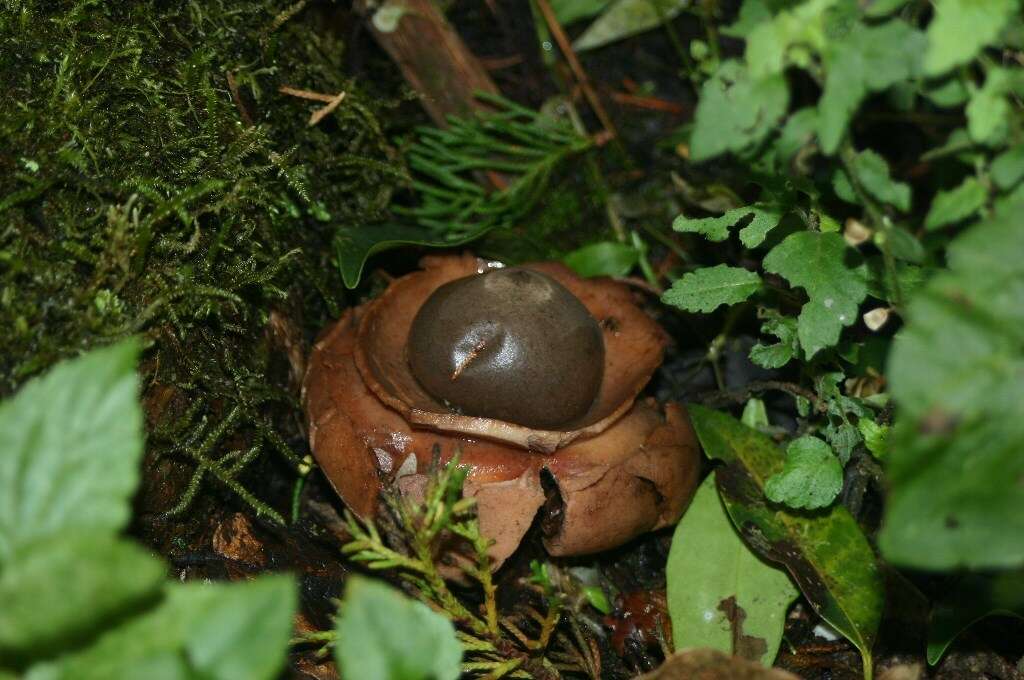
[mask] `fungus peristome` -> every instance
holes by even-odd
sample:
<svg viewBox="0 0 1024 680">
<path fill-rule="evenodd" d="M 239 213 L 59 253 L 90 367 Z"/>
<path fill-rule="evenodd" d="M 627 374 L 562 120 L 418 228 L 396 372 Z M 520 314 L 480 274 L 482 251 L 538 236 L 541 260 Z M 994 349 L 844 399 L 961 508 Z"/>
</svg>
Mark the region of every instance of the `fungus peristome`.
<svg viewBox="0 0 1024 680">
<path fill-rule="evenodd" d="M 514 551 L 540 511 L 546 549 L 553 555 L 587 554 L 615 547 L 641 534 L 676 522 L 691 498 L 699 475 L 699 449 L 685 413 L 681 406 L 635 399 L 659 364 L 666 341 L 665 332 L 636 305 L 627 287 L 607 279 L 581 279 L 557 262 L 523 265 L 548 275 L 573 293 L 601 325 L 605 347 L 603 377 L 596 400 L 584 416 L 562 430 L 538 430 L 514 423 L 454 413 L 424 390 L 412 374 L 405 346 L 415 315 L 434 290 L 448 282 L 487 271 L 488 264 L 470 255 L 423 258 L 423 269 L 395 280 L 379 298 L 345 312 L 341 319 L 323 331 L 312 350 L 304 383 L 311 448 L 323 471 L 345 503 L 361 518 L 373 516 L 382 487 L 393 487 L 403 494 L 421 494 L 435 451 L 443 464 L 457 453 L 468 472 L 463 494 L 476 498 L 482 533 L 494 541 L 490 555 L 499 564 Z M 549 501 L 542 476 L 549 474 L 557 494 Z"/>
</svg>

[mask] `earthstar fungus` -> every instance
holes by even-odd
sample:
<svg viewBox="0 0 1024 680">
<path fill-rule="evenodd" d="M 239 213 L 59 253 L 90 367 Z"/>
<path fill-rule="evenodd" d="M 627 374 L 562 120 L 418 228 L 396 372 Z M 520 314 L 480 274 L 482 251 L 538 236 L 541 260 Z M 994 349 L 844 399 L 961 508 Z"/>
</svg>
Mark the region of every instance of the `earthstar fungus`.
<svg viewBox="0 0 1024 680">
<path fill-rule="evenodd" d="M 603 344 L 587 338 L 587 321 L 573 310 L 574 341 L 603 364 L 561 374 L 585 384 L 548 416 L 533 408 L 521 419 L 541 427 L 471 413 L 494 412 L 494 404 L 477 411 L 472 393 L 460 410 L 426 390 L 417 375 L 425 375 L 409 352 L 421 352 L 446 331 L 420 328 L 410 336 L 421 309 L 442 285 L 463 281 L 454 291 L 467 293 L 491 275 L 492 265 L 468 255 L 424 257 L 423 269 L 393 281 L 379 298 L 350 310 L 320 334 L 311 354 L 303 386 L 311 449 L 331 484 L 354 513 L 364 518 L 374 515 L 380 491 L 386 486 L 413 497 L 422 494 L 435 450 L 443 463 L 457 453 L 468 472 L 463 495 L 476 498 L 482 534 L 495 541 L 490 553 L 498 565 L 514 551 L 540 512 L 546 550 L 557 556 L 586 554 L 616 547 L 640 534 L 674 523 L 691 500 L 699 475 L 699 449 L 683 407 L 636 398 L 660 363 L 667 338 L 663 330 L 637 306 L 628 287 L 607 279 L 581 279 L 558 262 L 530 263 L 493 278 L 501 284 L 564 287 L 596 322 Z M 434 364 L 440 375 L 465 363 L 465 353 L 479 346 L 484 353 L 497 342 L 516 345 L 516 328 L 486 326 L 482 343 L 470 342 L 447 365 Z M 480 362 L 486 378 L 504 385 L 516 375 L 487 375 L 495 366 Z M 564 362 L 555 336 L 550 361 Z M 496 398 L 498 413 L 512 402 Z M 588 398 L 585 382 L 598 375 Z M 431 317 L 424 315 L 418 323 L 429 325 Z"/>
</svg>

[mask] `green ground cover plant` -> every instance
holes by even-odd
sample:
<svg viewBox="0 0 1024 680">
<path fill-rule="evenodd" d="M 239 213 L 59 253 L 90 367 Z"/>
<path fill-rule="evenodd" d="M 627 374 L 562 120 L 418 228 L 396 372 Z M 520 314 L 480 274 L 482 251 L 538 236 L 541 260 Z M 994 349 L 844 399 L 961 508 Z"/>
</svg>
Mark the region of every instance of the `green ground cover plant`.
<svg viewBox="0 0 1024 680">
<path fill-rule="evenodd" d="M 379 53 L 351 76 L 352 37 L 336 25 L 361 21 L 338 2 L 83 2 L 6 2 L 0 16 L 0 394 L 0 677 L 114 677 L 128 666 L 174 677 L 277 677 L 290 650 L 316 648 L 352 677 L 408 678 L 600 676 L 600 623 L 617 597 L 598 560 L 582 566 L 537 560 L 514 587 L 521 607 L 503 602 L 457 468 L 439 468 L 421 506 L 391 498 L 381 527 L 349 518 L 343 559 L 391 579 L 397 588 L 352 576 L 332 629 L 292 633 L 297 585 L 286 575 L 266 575 L 245 584 L 175 584 L 165 563 L 127 536 L 133 494 L 164 458 L 185 464 L 190 477 L 167 514 L 182 523 L 205 493 L 277 526 L 295 525 L 313 465 L 302 439 L 300 399 L 278 336 L 293 333 L 300 348 L 345 307 L 380 292 L 379 266 L 400 271 L 425 248 L 468 248 L 500 260 L 561 259 L 583 276 L 619 276 L 651 294 L 648 307 L 675 335 L 658 393 L 687 400 L 709 471 L 672 541 L 664 572 L 672 634 L 660 648 L 711 647 L 771 665 L 786 654 L 785 619 L 796 600 L 858 649 L 864 677 L 874 673 L 896 580 L 929 605 L 921 659 L 937 665 L 963 630 L 990 615 L 1024 617 L 1024 306 L 1024 68 L 1024 22 L 1016 0 L 744 0 L 738 4 L 668 0 L 534 0 L 530 4 L 546 99 L 529 103 L 491 97 L 490 112 L 432 127 L 411 113 L 396 70 Z M 691 97 L 692 111 L 681 125 L 640 125 L 646 114 L 616 109 L 614 131 L 578 96 L 543 10 L 549 4 L 592 78 L 602 81 L 603 54 L 633 54 L 660 40 L 659 65 L 636 59 L 637 98 Z M 438 566 L 458 553 L 472 588 L 447 586 Z M 324 104 L 288 92 L 346 97 L 316 125 L 309 114 Z M 406 627 L 399 647 L 358 631 Z M 726 362 L 742 361 L 752 376 L 735 383 Z M 689 385 L 703 370 L 711 384 Z M 291 490 L 273 494 L 267 478 Z"/>
</svg>

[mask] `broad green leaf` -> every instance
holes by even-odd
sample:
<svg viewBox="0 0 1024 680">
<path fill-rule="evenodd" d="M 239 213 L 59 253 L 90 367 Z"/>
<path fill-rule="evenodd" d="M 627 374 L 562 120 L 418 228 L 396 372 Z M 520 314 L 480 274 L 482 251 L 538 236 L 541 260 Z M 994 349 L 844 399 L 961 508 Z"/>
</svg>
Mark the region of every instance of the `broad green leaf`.
<svg viewBox="0 0 1024 680">
<path fill-rule="evenodd" d="M 736 532 L 722 505 L 712 473 L 704 480 L 675 530 L 666 568 L 668 612 L 672 620 L 674 648 L 708 647 L 772 666 L 781 641 L 787 609 L 799 593 L 785 571 L 763 560 L 750 550 Z"/>
<path fill-rule="evenodd" d="M 851 161 L 854 178 L 862 186 L 864 190 L 878 200 L 892 205 L 905 212 L 909 211 L 911 203 L 911 190 L 908 184 L 895 181 L 891 178 L 889 166 L 883 157 L 872 150 L 868 149 L 854 155 Z"/>
<path fill-rule="evenodd" d="M 1024 176 L 1024 144 L 1018 144 L 999 155 L 993 162 L 990 168 L 990 175 L 993 181 L 1000 189 L 1008 190 L 1014 187 Z"/>
<path fill-rule="evenodd" d="M 568 25 L 577 21 L 597 15 L 607 7 L 612 0 L 551 0 L 550 4 L 559 22 L 564 25 Z"/>
<path fill-rule="evenodd" d="M 770 369 L 780 368 L 798 355 L 799 343 L 797 333 L 797 320 L 790 317 L 785 317 L 772 312 L 771 315 L 761 328 L 762 333 L 776 336 L 780 341 L 770 345 L 759 343 L 753 346 L 750 351 L 750 359 L 757 365 Z"/>
<path fill-rule="evenodd" d="M 925 229 L 932 230 L 959 222 L 977 213 L 984 205 L 987 198 L 987 192 L 984 185 L 974 177 L 967 177 L 959 186 L 948 191 L 939 191 L 933 201 L 925 220 Z"/>
<path fill-rule="evenodd" d="M 990 574 L 969 573 L 964 575 L 956 585 L 944 590 L 943 594 L 932 610 L 928 633 L 927 657 L 930 664 L 936 664 L 957 636 L 973 624 L 989 616 L 1011 616 L 1024 619 L 1024 569 Z"/>
<path fill-rule="evenodd" d="M 213 680 L 270 680 L 277 677 L 285 661 L 297 601 L 295 583 L 290 576 L 273 575 L 246 582 L 230 584 L 170 584 L 160 605 L 104 634 L 96 643 L 78 653 L 32 668 L 26 680 L 104 680 L 108 678 L 152 677 L 141 673 L 140 668 L 157 669 L 171 673 L 184 669 L 188 673 L 169 677 L 206 678 Z"/>
<path fill-rule="evenodd" d="M 454 680 L 460 677 L 462 651 L 451 622 L 422 603 L 408 598 L 385 583 L 358 576 L 350 576 L 347 582 L 341 612 L 337 621 L 338 640 L 335 649 L 335 657 L 343 677 L 370 680 Z"/>
<path fill-rule="evenodd" d="M 138 401 L 139 383 L 134 369 L 140 347 L 133 341 L 126 341 L 62 363 L 45 375 L 30 381 L 12 398 L 0 403 L 0 569 L 4 568 L 24 546 L 61 532 L 116 532 L 126 524 L 130 513 L 129 500 L 137 485 L 139 464 L 143 449 L 142 412 Z"/>
<path fill-rule="evenodd" d="M 756 80 L 738 61 L 728 60 L 722 63 L 715 75 L 703 84 L 695 115 L 695 127 L 691 141 L 691 157 L 695 160 L 704 160 L 729 151 L 739 151 L 764 139 L 786 113 L 789 101 L 789 90 L 784 76 L 779 72 Z"/>
<path fill-rule="evenodd" d="M 750 205 L 729 210 L 719 217 L 697 218 L 688 218 L 682 215 L 676 217 L 673 223 L 673 230 L 686 233 L 699 233 L 711 241 L 720 242 L 728 238 L 729 230 L 745 220 L 751 218 L 739 232 L 741 241 L 745 247 L 752 248 L 761 244 L 770 230 L 777 226 L 782 217 L 782 208 L 764 202 Z"/>
<path fill-rule="evenodd" d="M 837 344 L 843 326 L 850 326 L 857 319 L 858 307 L 867 295 L 867 289 L 865 269 L 858 253 L 847 247 L 843 237 L 835 233 L 804 232 L 793 233 L 770 251 L 763 261 L 764 270 L 783 276 L 792 286 L 805 288 L 810 300 L 802 307 L 798 322 L 798 337 L 807 357 L 812 358 L 818 351 Z"/>
<path fill-rule="evenodd" d="M 826 80 L 822 96 L 819 102 L 819 136 L 823 152 L 833 154 L 838 148 L 850 119 L 864 98 L 868 93 L 881 91 L 915 76 L 919 70 L 920 57 L 925 43 L 924 35 L 902 20 L 892 20 L 876 28 L 857 22 L 849 33 L 829 43 L 825 52 Z"/>
<path fill-rule="evenodd" d="M 932 76 L 940 75 L 956 66 L 966 63 L 975 57 L 980 50 L 995 41 L 1013 13 L 1019 10 L 1019 4 L 1014 0 L 934 0 L 934 17 L 927 27 L 928 44 L 924 58 L 924 68 L 927 75 Z"/>
<path fill-rule="evenodd" d="M 563 258 L 563 262 L 581 276 L 586 277 L 606 276 L 617 277 L 624 276 L 629 273 L 638 262 L 640 254 L 635 247 L 617 242 L 605 241 L 587 245 L 568 254 Z"/>
<path fill-rule="evenodd" d="M 1009 122 L 1012 117 L 1012 106 L 1005 96 L 1014 89 L 1015 81 L 1019 79 L 1019 75 L 1002 68 L 993 68 L 988 71 L 984 85 L 973 93 L 971 99 L 966 108 L 966 112 L 968 124 L 967 128 L 971 139 L 980 144 L 995 146 L 1001 143 L 1006 137 L 1009 131 Z"/>
<path fill-rule="evenodd" d="M 787 446 L 784 468 L 765 481 L 765 495 L 771 501 L 781 503 L 793 508 L 817 509 L 829 506 L 842 489 L 843 477 L 842 466 L 830 447 L 822 440 L 812 436 L 803 436 L 793 441 Z"/>
<path fill-rule="evenodd" d="M 758 274 L 745 269 L 722 264 L 714 267 L 706 267 L 686 274 L 674 282 L 672 286 L 662 297 L 662 302 L 687 311 L 709 313 L 721 305 L 732 305 L 747 299 L 761 288 L 761 280 Z"/>
<path fill-rule="evenodd" d="M 781 75 L 787 66 L 791 64 L 802 67 L 809 66 L 814 54 L 822 51 L 828 41 L 826 26 L 827 12 L 838 0 L 808 0 L 792 8 L 778 12 L 771 19 L 758 24 L 748 33 L 745 58 L 753 78 L 762 78 Z"/>
<path fill-rule="evenodd" d="M 7 652 L 20 655 L 52 656 L 57 652 L 94 634 L 111 620 L 156 595 L 163 584 L 166 569 L 161 562 L 136 545 L 110 535 L 74 531 L 55 535 L 24 548 L 0 575 L 0 658 Z"/>
<path fill-rule="evenodd" d="M 884 554 L 895 563 L 927 569 L 1018 567 L 1024 562 L 1024 488 L 1020 481 L 1024 474 L 1024 358 L 1024 243 L 1019 230 L 1019 202 L 997 212 L 995 217 L 968 228 L 947 249 L 948 270 L 935 275 L 911 301 L 906 312 L 907 323 L 894 342 L 886 373 L 900 414 L 892 434 L 888 470 L 890 493 L 879 541 Z"/>
<path fill-rule="evenodd" d="M 769 503 L 764 496 L 764 481 L 784 468 L 784 454 L 767 436 L 743 425 L 729 415 L 696 405 L 689 405 L 691 419 L 706 455 L 725 464 L 716 470 L 716 482 L 727 511 L 746 542 L 765 558 L 784 564 L 817 613 L 858 647 L 864 660 L 864 669 L 870 669 L 872 648 L 883 609 L 884 585 L 875 555 L 856 521 L 844 507 L 838 504 L 813 514 L 788 510 L 783 506 Z"/>
<path fill-rule="evenodd" d="M 689 0 L 614 0 L 597 20 L 596 19 L 572 45 L 577 52 L 596 48 L 643 32 L 659 26 L 664 22 L 675 17 L 690 5 Z"/>
<path fill-rule="evenodd" d="M 367 226 L 339 228 L 334 240 L 334 249 L 344 284 L 349 288 L 355 288 L 360 281 L 366 260 L 374 254 L 403 246 L 416 246 L 434 248 L 456 247 L 470 242 L 485 234 L 487 230 L 482 229 L 457 239 L 449 240 L 426 228 L 393 224 Z"/>
</svg>

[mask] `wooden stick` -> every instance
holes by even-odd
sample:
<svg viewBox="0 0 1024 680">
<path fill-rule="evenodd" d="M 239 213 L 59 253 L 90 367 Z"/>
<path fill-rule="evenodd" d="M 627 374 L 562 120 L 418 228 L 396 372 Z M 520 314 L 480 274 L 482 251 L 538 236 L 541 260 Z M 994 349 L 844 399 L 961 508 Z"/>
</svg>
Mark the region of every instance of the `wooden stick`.
<svg viewBox="0 0 1024 680">
<path fill-rule="evenodd" d="M 618 136 L 615 127 L 592 87 L 587 75 L 571 45 L 548 0 L 535 0 L 553 36 L 580 85 L 585 97 L 606 131 L 614 137 Z"/>
<path fill-rule="evenodd" d="M 401 15 L 392 30 L 381 30 L 372 19 L 368 23 L 376 40 L 399 66 L 407 82 L 422 95 L 421 103 L 438 126 L 446 127 L 448 115 L 465 116 L 475 111 L 489 108 L 474 97 L 477 91 L 500 94 L 487 72 L 436 7 L 432 0 L 385 0 L 375 11 L 400 11 Z"/>
</svg>

